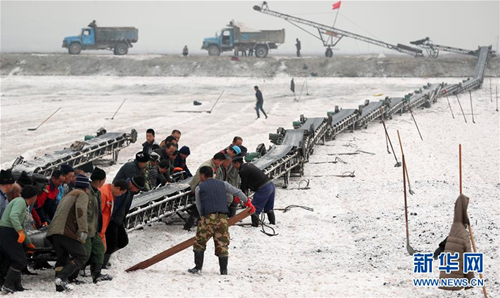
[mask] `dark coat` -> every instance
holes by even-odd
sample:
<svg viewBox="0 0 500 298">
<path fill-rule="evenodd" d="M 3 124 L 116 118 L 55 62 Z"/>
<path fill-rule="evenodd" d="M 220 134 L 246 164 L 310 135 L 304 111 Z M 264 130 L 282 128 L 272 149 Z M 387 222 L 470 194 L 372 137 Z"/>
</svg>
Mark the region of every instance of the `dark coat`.
<svg viewBox="0 0 500 298">
<path fill-rule="evenodd" d="M 239 173 L 241 180 L 241 185 L 240 187 L 242 191 L 246 193 L 249 189 L 255 192 L 261 187 L 271 180 L 261 171 L 261 170 L 251 163 L 242 164 Z"/>
<path fill-rule="evenodd" d="M 262 92 L 259 90 L 257 90 L 255 94 L 258 102 L 263 102 L 264 99 L 263 98 Z"/>
<path fill-rule="evenodd" d="M 142 175 L 143 171 L 139 166 L 138 162 L 134 161 L 124 164 L 120 169 L 113 180 L 113 183 L 118 180 L 123 180 L 130 179 L 136 176 Z"/>
<path fill-rule="evenodd" d="M 175 169 L 175 167 L 179 167 L 181 168 L 187 173 L 188 177 L 191 177 L 192 175 L 189 170 L 186 163 L 186 159 L 184 159 L 178 154 L 175 159 L 173 165 Z"/>
<path fill-rule="evenodd" d="M 113 222 L 119 225 L 123 224 L 124 220 L 130 209 L 134 195 L 134 193 L 130 191 L 127 191 L 126 193 L 121 196 L 117 197 L 115 197 L 111 219 L 111 222 Z M 128 184 L 130 180 L 127 180 Z"/>
</svg>

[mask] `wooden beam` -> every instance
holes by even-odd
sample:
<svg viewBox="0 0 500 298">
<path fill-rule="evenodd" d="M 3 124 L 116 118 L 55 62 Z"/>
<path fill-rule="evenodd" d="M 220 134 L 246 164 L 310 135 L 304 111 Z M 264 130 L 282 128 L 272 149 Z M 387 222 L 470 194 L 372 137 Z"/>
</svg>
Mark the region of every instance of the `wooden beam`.
<svg viewBox="0 0 500 298">
<path fill-rule="evenodd" d="M 195 237 L 193 237 L 168 249 L 154 256 L 131 267 L 124 271 L 129 272 L 135 271 L 141 269 L 145 269 L 169 257 L 190 247 L 195 243 Z M 234 225 L 247 217 L 251 215 L 250 208 L 246 209 L 228 220 L 229 226 Z"/>
</svg>

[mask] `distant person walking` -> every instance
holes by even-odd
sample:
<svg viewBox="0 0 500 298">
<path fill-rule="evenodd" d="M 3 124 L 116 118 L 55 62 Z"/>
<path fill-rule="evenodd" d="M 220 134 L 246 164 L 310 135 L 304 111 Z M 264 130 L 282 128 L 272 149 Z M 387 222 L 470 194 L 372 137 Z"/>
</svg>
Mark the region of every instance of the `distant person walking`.
<svg viewBox="0 0 500 298">
<path fill-rule="evenodd" d="M 188 49 L 187 45 L 185 45 L 182 52 L 183 57 L 187 57 L 188 55 Z"/>
<path fill-rule="evenodd" d="M 301 43 L 299 39 L 297 37 L 296 42 L 296 46 L 295 44 L 297 52 L 297 57 L 301 57 L 301 52 L 300 54 L 301 48 Z"/>
<path fill-rule="evenodd" d="M 250 48 L 248 54 L 248 56 L 253 56 L 254 52 L 253 48 Z"/>
<path fill-rule="evenodd" d="M 262 93 L 259 89 L 258 86 L 254 86 L 254 90 L 256 91 L 255 96 L 256 94 L 256 105 L 255 109 L 257 114 L 257 118 L 255 119 L 259 119 L 260 117 L 259 110 L 262 111 L 265 117 L 268 118 L 263 108 L 263 102 L 264 102 Z"/>
</svg>

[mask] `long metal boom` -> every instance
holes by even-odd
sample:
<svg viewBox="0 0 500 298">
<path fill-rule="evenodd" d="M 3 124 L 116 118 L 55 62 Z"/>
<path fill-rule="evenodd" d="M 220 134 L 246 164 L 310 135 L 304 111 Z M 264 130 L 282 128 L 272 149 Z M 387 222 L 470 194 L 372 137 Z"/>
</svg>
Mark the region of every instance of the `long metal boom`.
<svg viewBox="0 0 500 298">
<path fill-rule="evenodd" d="M 292 22 L 298 23 L 313 27 L 319 30 L 323 30 L 325 34 L 332 36 L 339 37 L 347 37 L 362 41 L 379 46 L 417 57 L 423 57 L 423 52 L 422 50 L 399 44 L 398 45 L 394 45 L 368 37 L 353 33 L 330 26 L 311 21 L 275 11 L 269 9 L 267 2 L 263 2 L 262 6 L 253 6 L 254 10 L 269 15 L 284 19 L 287 21 Z"/>
</svg>

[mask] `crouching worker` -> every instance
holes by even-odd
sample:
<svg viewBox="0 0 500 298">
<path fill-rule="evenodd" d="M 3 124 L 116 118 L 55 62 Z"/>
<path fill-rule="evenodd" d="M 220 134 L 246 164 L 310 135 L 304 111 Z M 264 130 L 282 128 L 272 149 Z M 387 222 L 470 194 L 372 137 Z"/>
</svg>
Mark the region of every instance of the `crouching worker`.
<svg viewBox="0 0 500 298">
<path fill-rule="evenodd" d="M 27 266 L 27 260 L 25 252 L 23 248 L 23 242 L 29 250 L 36 248 L 31 242 L 29 238 L 24 231 L 24 223 L 28 207 L 34 204 L 37 198 L 37 189 L 33 186 L 26 186 L 22 191 L 21 196 L 11 201 L 7 206 L 0 221 L 0 254 L 10 259 L 10 266 L 7 272 L 2 288 L 3 294 L 13 293 L 17 291 L 24 291 L 21 281 L 21 271 Z"/>
<path fill-rule="evenodd" d="M 206 244 L 213 236 L 215 247 L 215 254 L 219 259 L 220 271 L 221 275 L 227 275 L 228 253 L 228 248 L 230 240 L 228 218 L 228 214 L 227 193 L 238 197 L 244 202 L 246 206 L 255 210 L 251 202 L 242 191 L 223 181 L 213 179 L 213 169 L 208 166 L 204 166 L 199 169 L 200 184 L 195 189 L 196 206 L 201 217 L 199 221 L 195 239 L 195 243 L 193 247 L 194 253 L 195 267 L 187 271 L 191 273 L 201 273 L 204 257 L 204 252 L 206 248 Z"/>
<path fill-rule="evenodd" d="M 72 289 L 67 285 L 69 277 L 84 267 L 87 256 L 87 253 L 84 245 L 88 236 L 88 230 L 87 213 L 89 201 L 89 197 L 86 192 L 89 187 L 89 178 L 79 173 L 76 177 L 75 187 L 71 192 L 64 196 L 58 205 L 56 212 L 48 230 L 47 237 L 53 244 L 57 256 L 57 260 L 55 266 L 56 279 L 55 280 L 56 290 L 60 292 Z"/>
</svg>

